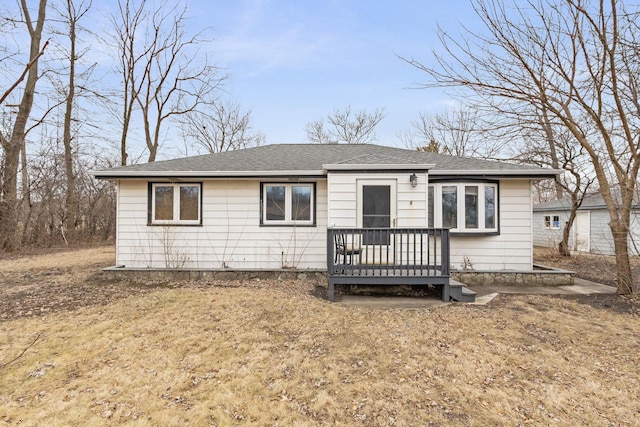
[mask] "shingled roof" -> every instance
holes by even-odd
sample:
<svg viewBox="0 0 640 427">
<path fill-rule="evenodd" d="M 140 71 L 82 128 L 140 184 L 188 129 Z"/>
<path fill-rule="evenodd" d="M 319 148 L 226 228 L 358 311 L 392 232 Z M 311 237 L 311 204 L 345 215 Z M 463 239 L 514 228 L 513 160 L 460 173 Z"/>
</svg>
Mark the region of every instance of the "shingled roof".
<svg viewBox="0 0 640 427">
<path fill-rule="evenodd" d="M 98 179 L 111 179 L 157 177 L 252 177 L 275 176 L 324 176 L 330 170 L 378 170 L 382 169 L 429 170 L 431 175 L 529 176 L 542 178 L 555 176 L 558 171 L 531 166 L 471 158 L 465 158 L 391 147 L 368 144 L 273 144 L 233 151 L 121 167 L 91 172 Z"/>
<path fill-rule="evenodd" d="M 533 205 L 533 212 L 554 211 L 570 211 L 572 203 L 569 197 L 566 198 L 553 200 Z M 602 194 L 597 192 L 586 195 L 581 205 L 577 210 L 584 210 L 607 209 L 607 207 Z M 640 209 L 640 203 L 639 198 L 636 194 L 634 197 L 634 202 L 631 209 Z M 614 198 L 620 201 L 620 193 L 617 189 L 613 189 L 612 191 Z"/>
</svg>

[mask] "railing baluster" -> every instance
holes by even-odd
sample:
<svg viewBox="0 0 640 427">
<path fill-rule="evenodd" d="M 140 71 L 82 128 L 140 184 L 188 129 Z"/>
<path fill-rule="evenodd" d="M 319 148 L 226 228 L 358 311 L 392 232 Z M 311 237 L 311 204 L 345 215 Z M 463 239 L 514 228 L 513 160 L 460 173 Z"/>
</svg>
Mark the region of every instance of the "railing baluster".
<svg viewBox="0 0 640 427">
<path fill-rule="evenodd" d="M 425 264 L 424 257 L 425 254 L 424 249 L 424 237 L 425 233 L 423 232 L 421 233 L 420 244 L 420 256 L 421 270 L 421 274 L 423 274 L 424 262 Z M 427 235 L 427 242 L 428 240 L 428 233 Z"/>
<path fill-rule="evenodd" d="M 411 251 L 410 242 L 411 240 L 409 235 L 407 235 L 407 275 L 413 274 L 411 272 L 413 271 L 414 276 L 415 274 L 415 259 L 414 257 L 413 264 L 414 265 L 409 265 L 411 264 L 410 259 Z M 414 240 L 414 247 L 415 245 L 415 239 Z M 414 233 L 414 238 L 415 238 L 415 234 Z"/>
</svg>

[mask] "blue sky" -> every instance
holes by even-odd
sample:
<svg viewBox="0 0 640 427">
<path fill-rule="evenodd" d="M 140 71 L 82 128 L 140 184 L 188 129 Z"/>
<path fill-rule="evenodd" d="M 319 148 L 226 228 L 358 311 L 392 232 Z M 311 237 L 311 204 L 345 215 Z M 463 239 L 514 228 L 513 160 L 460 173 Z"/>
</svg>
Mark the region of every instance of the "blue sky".
<svg viewBox="0 0 640 427">
<path fill-rule="evenodd" d="M 432 57 L 431 49 L 438 46 L 436 24 L 456 33 L 460 31 L 460 24 L 471 26 L 477 20 L 468 0 L 438 1 L 427 0 L 371 1 L 312 0 L 308 1 L 262 0 L 224 1 L 198 0 L 189 2 L 189 11 L 195 16 L 193 24 L 213 27 L 215 40 L 210 54 L 213 62 L 226 69 L 230 76 L 226 88 L 243 109 L 251 109 L 254 128 L 264 133 L 268 143 L 307 142 L 304 129 L 307 123 L 324 117 L 336 108 L 341 109 L 349 105 L 354 110 L 384 108 L 387 116 L 377 127 L 378 142 L 385 145 L 398 145 L 397 132 L 410 129 L 410 121 L 417 119 L 421 112 L 436 113 L 452 107 L 454 103 L 441 90 L 414 90 L 415 84 L 426 80 L 426 75 L 400 60 L 397 56 L 412 57 L 428 63 Z"/>
<path fill-rule="evenodd" d="M 400 0 L 390 1 L 368 0 L 185 0 L 189 16 L 187 36 L 209 27 L 213 42 L 206 45 L 208 61 L 222 68 L 230 77 L 225 85 L 229 98 L 238 103 L 244 111 L 251 110 L 253 129 L 266 135 L 266 143 L 285 143 L 308 142 L 304 127 L 310 122 L 324 118 L 334 110 L 351 106 L 352 111 L 384 109 L 386 116 L 376 129 L 379 144 L 402 147 L 398 135 L 411 129 L 411 122 L 419 118 L 420 113 L 434 114 L 455 108 L 456 103 L 440 89 L 416 90 L 416 84 L 426 81 L 427 75 L 402 61 L 399 57 L 414 58 L 428 64 L 433 60 L 432 49 L 439 48 L 436 28 L 438 24 L 453 34 L 459 34 L 464 26 L 474 29 L 478 22 L 469 0 Z M 97 65 L 92 75 L 98 90 L 117 91 L 120 83 L 117 55 L 113 45 L 113 27 L 110 17 L 116 13 L 116 1 L 96 0 L 83 24 L 104 38 L 97 41 L 85 31 L 80 38 L 88 52 L 81 57 L 81 70 Z M 120 106 L 113 98 L 107 102 L 113 112 L 102 111 L 103 105 L 93 106 L 89 101 L 78 116 L 80 140 L 92 140 L 94 146 L 104 146 L 106 150 L 118 149 Z M 163 127 L 159 159 L 195 153 L 182 136 L 179 127 L 174 123 Z M 59 58 L 67 40 L 59 33 L 52 33 L 58 14 L 50 10 L 46 37 L 52 40 L 45 57 L 55 66 L 63 66 Z M 137 162 L 146 158 L 144 139 L 139 117 L 135 117 L 129 136 L 130 160 Z M 36 101 L 36 113 L 42 113 L 50 104 L 50 84 L 43 80 L 38 87 L 41 96 Z M 10 38 L 9 49 L 16 50 L 29 44 L 23 27 L 17 27 Z M 146 0 L 150 10 L 164 0 Z M 5 7 L 17 14 L 17 5 L 12 3 Z M 59 116 L 49 118 L 51 124 L 59 123 Z M 56 127 L 42 127 L 40 131 L 45 133 Z M 41 134 L 34 139 L 46 139 Z M 21 64 L 19 57 L 14 64 Z"/>
</svg>

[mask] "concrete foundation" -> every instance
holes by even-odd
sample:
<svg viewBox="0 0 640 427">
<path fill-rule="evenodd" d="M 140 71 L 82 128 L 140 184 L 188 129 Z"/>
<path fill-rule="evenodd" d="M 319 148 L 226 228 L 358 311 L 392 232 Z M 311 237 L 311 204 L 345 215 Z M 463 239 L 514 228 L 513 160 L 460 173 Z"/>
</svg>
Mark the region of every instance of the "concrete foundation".
<svg viewBox="0 0 640 427">
<path fill-rule="evenodd" d="M 176 281 L 203 281 L 224 280 L 228 281 L 239 280 L 271 279 L 280 280 L 310 280 L 317 283 L 326 284 L 327 278 L 325 271 L 309 270 L 290 270 L 286 269 L 278 270 L 222 270 L 200 269 L 151 269 L 115 267 L 104 268 L 103 273 L 112 278 L 120 280 L 140 280 L 163 281 L 171 280 Z"/>
<path fill-rule="evenodd" d="M 110 267 L 103 270 L 107 276 L 120 280 L 141 280 L 164 281 L 170 280 L 181 281 L 236 280 L 272 279 L 281 280 L 310 280 L 320 285 L 326 285 L 327 281 L 326 271 L 316 270 L 291 270 L 287 269 L 275 270 L 231 270 L 191 269 L 143 269 L 119 267 Z M 451 278 L 468 286 L 487 285 L 512 286 L 567 286 L 574 285 L 574 272 L 542 266 L 536 266 L 534 270 L 526 271 L 510 271 L 452 270 Z M 364 287 L 360 291 L 368 292 L 376 291 L 375 287 Z M 397 292 L 405 289 L 392 289 L 391 292 Z"/>
</svg>

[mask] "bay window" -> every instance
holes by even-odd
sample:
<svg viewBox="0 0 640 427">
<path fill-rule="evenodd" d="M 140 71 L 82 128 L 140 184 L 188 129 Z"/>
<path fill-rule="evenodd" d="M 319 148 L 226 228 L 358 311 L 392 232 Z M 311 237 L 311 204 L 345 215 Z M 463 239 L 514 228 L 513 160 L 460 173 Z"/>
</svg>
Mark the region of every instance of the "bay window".
<svg viewBox="0 0 640 427">
<path fill-rule="evenodd" d="M 498 185 L 494 183 L 482 183 L 478 182 L 460 183 L 443 182 L 430 184 L 428 191 L 428 227 L 450 228 L 452 232 L 467 233 L 498 233 L 497 208 L 497 195 Z"/>
</svg>

